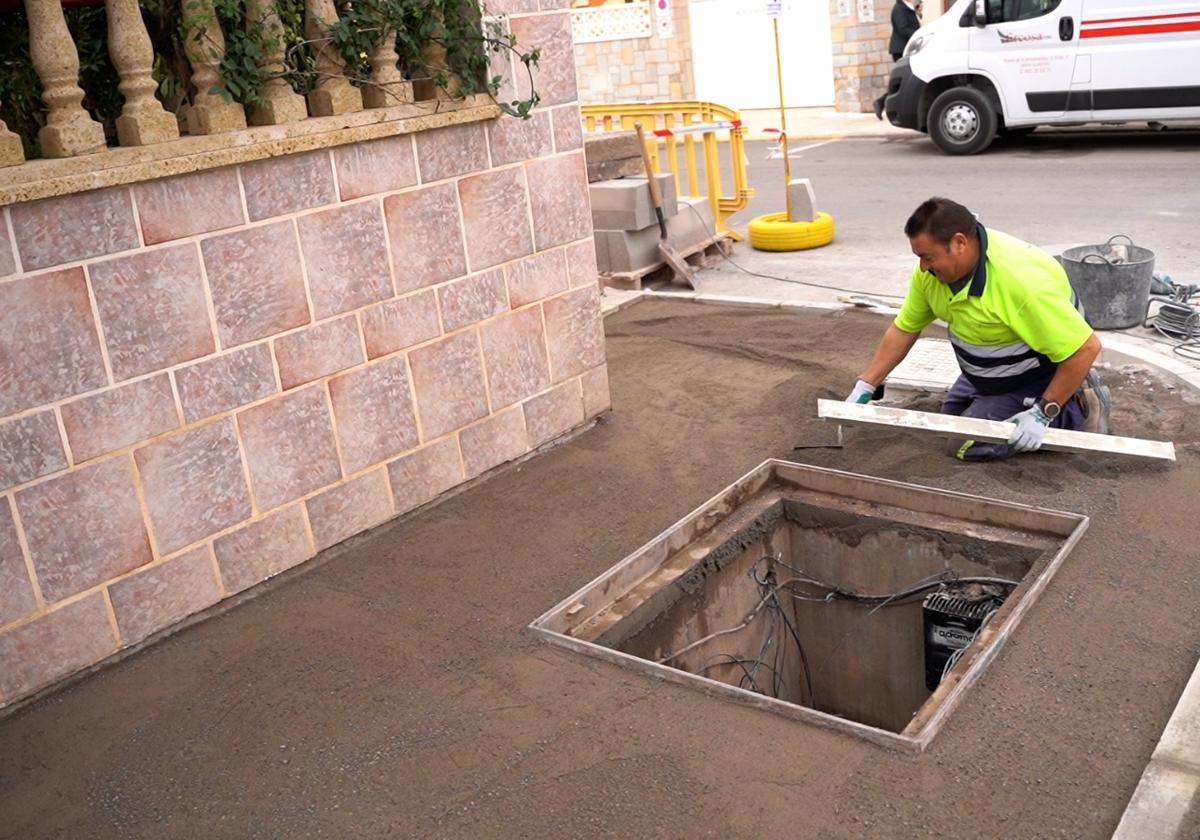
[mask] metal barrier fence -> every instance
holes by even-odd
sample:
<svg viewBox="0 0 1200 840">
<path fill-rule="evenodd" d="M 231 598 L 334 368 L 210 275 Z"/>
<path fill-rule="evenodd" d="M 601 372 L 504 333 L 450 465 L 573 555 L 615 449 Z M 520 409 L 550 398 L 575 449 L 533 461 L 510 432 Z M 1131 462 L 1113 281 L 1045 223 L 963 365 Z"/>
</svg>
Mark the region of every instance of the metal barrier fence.
<svg viewBox="0 0 1200 840">
<path fill-rule="evenodd" d="M 657 172 L 670 172 L 674 177 L 677 194 L 708 197 L 719 231 L 739 241 L 744 237 L 726 225 L 726 218 L 746 207 L 754 192 L 747 182 L 744 133 L 739 112 L 716 103 L 697 101 L 669 101 L 653 103 L 633 102 L 583 105 L 581 109 L 587 133 L 631 130 L 640 121 L 647 133 L 656 137 L 650 148 L 652 164 Z M 732 182 L 730 190 L 726 193 L 721 148 L 727 148 L 725 160 L 728 175 Z M 697 145 L 703 148 L 703 170 L 698 165 Z M 686 190 L 681 178 L 686 174 Z M 705 189 L 701 191 L 701 174 Z"/>
</svg>

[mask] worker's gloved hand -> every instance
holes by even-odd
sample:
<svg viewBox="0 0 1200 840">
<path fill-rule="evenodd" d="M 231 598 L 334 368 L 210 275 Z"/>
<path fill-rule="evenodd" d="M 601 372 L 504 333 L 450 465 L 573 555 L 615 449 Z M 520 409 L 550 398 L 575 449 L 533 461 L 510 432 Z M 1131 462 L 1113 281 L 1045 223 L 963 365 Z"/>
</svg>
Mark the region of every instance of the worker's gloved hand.
<svg viewBox="0 0 1200 840">
<path fill-rule="evenodd" d="M 1042 445 L 1046 431 L 1050 424 L 1050 420 L 1036 404 L 1009 418 L 1008 422 L 1014 422 L 1016 426 L 1009 439 L 1008 444 L 1014 452 L 1030 452 L 1038 450 Z"/>
<path fill-rule="evenodd" d="M 871 400 L 876 389 L 877 388 L 873 385 L 860 379 L 855 384 L 854 388 L 844 401 L 848 403 L 866 404 Z"/>
</svg>

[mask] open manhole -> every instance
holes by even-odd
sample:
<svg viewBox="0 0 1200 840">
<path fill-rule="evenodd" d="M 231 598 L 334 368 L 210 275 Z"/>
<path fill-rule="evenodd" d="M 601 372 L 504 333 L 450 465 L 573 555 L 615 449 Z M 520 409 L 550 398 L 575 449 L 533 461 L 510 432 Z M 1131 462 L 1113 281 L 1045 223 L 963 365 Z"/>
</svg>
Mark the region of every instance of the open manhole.
<svg viewBox="0 0 1200 840">
<path fill-rule="evenodd" d="M 533 622 L 531 628 L 553 643 L 794 718 L 842 730 L 881 743 L 924 749 L 971 684 L 977 680 L 1088 526 L 1087 517 L 771 459 Z"/>
</svg>

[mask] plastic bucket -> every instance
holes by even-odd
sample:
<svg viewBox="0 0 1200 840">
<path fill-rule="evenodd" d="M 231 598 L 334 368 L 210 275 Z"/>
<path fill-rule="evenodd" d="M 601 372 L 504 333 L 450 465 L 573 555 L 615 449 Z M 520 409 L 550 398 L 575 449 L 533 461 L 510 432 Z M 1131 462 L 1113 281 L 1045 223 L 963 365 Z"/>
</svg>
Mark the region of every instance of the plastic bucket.
<svg viewBox="0 0 1200 840">
<path fill-rule="evenodd" d="M 1119 235 L 1110 238 L 1105 244 L 1084 246 L 1066 249 L 1060 258 L 1071 285 L 1081 301 L 1085 319 L 1095 329 L 1122 329 L 1142 323 L 1147 310 L 1155 258 L 1154 251 L 1134 245 L 1130 237 Z M 1113 241 L 1118 239 L 1128 240 L 1128 244 Z"/>
</svg>

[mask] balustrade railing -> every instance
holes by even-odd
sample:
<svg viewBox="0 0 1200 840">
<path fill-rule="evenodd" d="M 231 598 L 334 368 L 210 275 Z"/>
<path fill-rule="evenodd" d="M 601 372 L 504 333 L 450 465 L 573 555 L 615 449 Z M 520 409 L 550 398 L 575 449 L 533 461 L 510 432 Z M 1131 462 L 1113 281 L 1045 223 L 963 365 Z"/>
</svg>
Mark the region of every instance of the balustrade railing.
<svg viewBox="0 0 1200 840">
<path fill-rule="evenodd" d="M 181 137 L 219 134 L 256 126 L 267 126 L 409 104 L 416 98 L 458 97 L 465 87 L 451 73 L 438 72 L 445 84 L 427 86 L 414 98 L 414 82 L 404 78 L 396 45 L 396 33 L 382 12 L 377 13 L 380 38 L 365 58 L 370 77 L 352 82 L 342 54 L 327 35 L 340 19 L 334 0 L 303 0 L 303 37 L 311 58 L 308 94 L 298 93 L 288 81 L 288 46 L 277 0 L 245 0 L 245 31 L 257 33 L 259 88 L 246 106 L 216 92 L 225 84 L 221 71 L 227 58 L 228 21 L 224 31 L 216 15 L 215 0 L 181 0 L 182 58 L 191 74 L 183 85 L 193 93 L 179 115 L 167 110 L 156 95 L 155 52 L 138 0 L 71 0 L 70 5 L 104 5 L 107 19 L 107 49 L 124 103 L 115 121 L 116 143 L 123 147 L 159 144 Z M 29 33 L 29 57 L 40 86 L 46 113 L 35 136 L 42 158 L 70 158 L 107 149 L 105 127 L 88 112 L 80 79 L 80 53 L 72 37 L 62 0 L 23 0 Z M 21 164 L 25 159 L 21 136 L 0 120 L 0 167 Z M 445 44 L 430 44 L 421 54 L 422 63 L 446 58 Z M 0 26 L 5 25 L 3 16 L 22 0 L 0 0 Z"/>
</svg>

